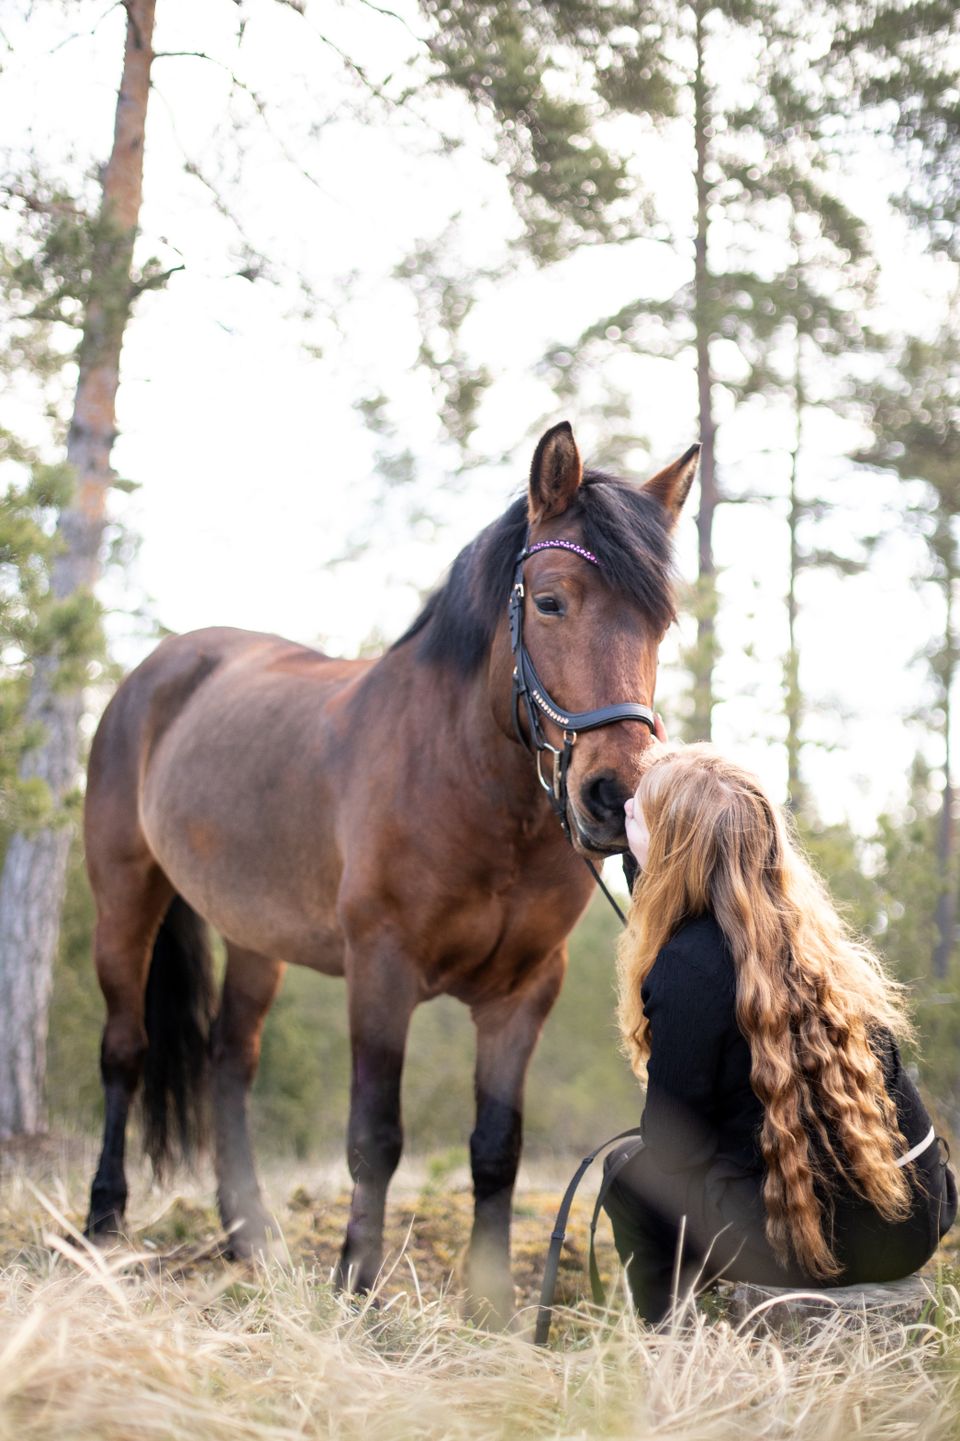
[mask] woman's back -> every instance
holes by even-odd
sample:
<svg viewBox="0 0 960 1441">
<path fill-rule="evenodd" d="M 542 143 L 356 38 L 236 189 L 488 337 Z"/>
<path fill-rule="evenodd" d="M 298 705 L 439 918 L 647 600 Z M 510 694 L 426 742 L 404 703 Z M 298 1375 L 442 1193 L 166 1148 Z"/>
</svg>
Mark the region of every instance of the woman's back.
<svg viewBox="0 0 960 1441">
<path fill-rule="evenodd" d="M 667 1174 L 698 1170 L 711 1205 L 724 1223 L 758 1225 L 764 1220 L 762 1190 L 766 1169 L 759 1141 L 765 1112 L 750 1083 L 751 1051 L 737 1021 L 735 968 L 731 949 L 716 919 L 708 913 L 684 923 L 659 953 L 642 986 L 643 1009 L 650 1028 L 646 1103 L 641 1126 L 649 1160 Z M 853 1260 L 864 1279 L 884 1279 L 891 1269 L 901 1275 L 926 1261 L 942 1216 L 931 1222 L 921 1196 L 913 1195 L 912 1225 L 900 1232 L 891 1256 L 891 1227 L 862 1196 L 831 1117 L 821 1116 L 829 1145 L 824 1145 L 816 1124 L 806 1128 L 818 1175 L 817 1192 L 829 1220 L 837 1258 L 845 1273 Z M 874 1038 L 886 1090 L 896 1109 L 897 1124 L 908 1152 L 927 1143 L 930 1154 L 918 1156 L 910 1173 L 911 1191 L 929 1190 L 941 1162 L 928 1112 L 888 1030 L 880 1030 Z"/>
<path fill-rule="evenodd" d="M 903 987 L 889 977 L 868 944 L 850 932 L 794 838 L 783 814 L 756 777 L 707 746 L 695 745 L 654 758 L 627 807 L 627 837 L 641 867 L 627 928 L 619 946 L 621 1030 L 635 1070 L 649 1085 L 643 1122 L 644 1148 L 624 1178 L 645 1176 L 648 1213 L 667 1229 L 651 1245 L 662 1261 L 663 1239 L 679 1217 L 700 1245 L 718 1247 L 743 1278 L 790 1284 L 835 1284 L 900 1277 L 924 1262 L 955 1215 L 955 1186 L 941 1159 L 923 1103 L 901 1064 L 897 1041 L 912 1034 Z"/>
</svg>

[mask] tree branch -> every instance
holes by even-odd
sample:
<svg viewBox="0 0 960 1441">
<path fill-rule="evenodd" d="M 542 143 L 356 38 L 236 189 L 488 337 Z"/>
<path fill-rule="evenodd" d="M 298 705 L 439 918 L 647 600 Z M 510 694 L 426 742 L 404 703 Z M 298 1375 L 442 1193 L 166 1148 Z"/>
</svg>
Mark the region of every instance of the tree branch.
<svg viewBox="0 0 960 1441">
<path fill-rule="evenodd" d="M 285 160 L 295 168 L 306 180 L 323 194 L 328 194 L 317 178 L 302 165 L 291 151 L 284 140 L 278 135 L 269 118 L 265 101 L 260 94 L 245 82 L 224 62 L 204 51 L 183 50 L 179 51 L 156 52 L 154 61 L 167 58 L 195 58 L 211 64 L 222 70 L 230 78 L 231 84 L 248 96 L 265 128 L 278 147 Z"/>
<path fill-rule="evenodd" d="M 171 267 L 164 271 L 151 274 L 140 281 L 134 282 L 130 288 L 130 297 L 131 301 L 147 291 L 162 288 L 174 273 L 185 271 L 186 266 L 183 262 Z"/>
<path fill-rule="evenodd" d="M 79 31 L 69 35 L 52 47 L 48 54 L 52 55 L 79 38 L 95 34 L 105 19 L 115 10 L 124 6 L 124 0 L 114 0 L 89 30 L 85 31 Z"/>
<path fill-rule="evenodd" d="M 22 202 L 26 208 L 36 214 L 55 215 L 68 215 L 82 218 L 86 214 L 82 209 L 66 199 L 46 200 L 18 184 L 0 181 L 0 193 L 11 199 L 16 199 Z"/>
</svg>

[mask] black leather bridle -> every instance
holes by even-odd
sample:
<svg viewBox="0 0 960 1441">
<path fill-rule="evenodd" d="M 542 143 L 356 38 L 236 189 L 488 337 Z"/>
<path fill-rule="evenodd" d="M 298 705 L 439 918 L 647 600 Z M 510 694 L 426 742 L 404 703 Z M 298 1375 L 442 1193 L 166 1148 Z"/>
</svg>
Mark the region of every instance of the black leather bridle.
<svg viewBox="0 0 960 1441">
<path fill-rule="evenodd" d="M 655 716 L 651 708 L 639 702 L 627 701 L 579 712 L 568 711 L 554 701 L 540 679 L 523 639 L 524 582 L 523 567 L 529 557 L 544 549 L 561 549 L 570 551 L 600 569 L 600 561 L 592 552 L 574 542 L 560 539 L 541 541 L 529 546 L 529 534 L 517 556 L 508 607 L 511 647 L 514 664 L 512 710 L 514 726 L 518 739 L 535 757 L 538 778 L 568 840 L 572 842 L 569 818 L 567 776 L 574 745 L 581 732 L 626 720 L 639 721 L 655 732 Z M 542 717 L 548 717 L 562 732 L 562 747 L 556 747 L 547 740 Z M 619 915 L 623 918 L 620 908 L 603 883 L 596 868 L 586 857 L 582 857 Z M 543 772 L 543 757 L 546 752 L 553 756 L 552 777 L 548 779 Z M 521 724 L 521 707 L 527 723 L 526 735 Z"/>
</svg>

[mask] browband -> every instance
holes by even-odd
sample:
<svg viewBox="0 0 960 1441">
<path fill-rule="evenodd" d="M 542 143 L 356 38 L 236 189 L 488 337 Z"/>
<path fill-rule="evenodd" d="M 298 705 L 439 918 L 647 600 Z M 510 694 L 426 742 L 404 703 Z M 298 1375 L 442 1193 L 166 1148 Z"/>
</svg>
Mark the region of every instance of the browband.
<svg viewBox="0 0 960 1441">
<path fill-rule="evenodd" d="M 518 563 L 521 563 L 534 553 L 550 548 L 561 548 L 577 554 L 600 569 L 600 562 L 593 553 L 576 543 L 561 539 L 540 541 L 529 547 L 525 547 L 518 557 Z"/>
</svg>

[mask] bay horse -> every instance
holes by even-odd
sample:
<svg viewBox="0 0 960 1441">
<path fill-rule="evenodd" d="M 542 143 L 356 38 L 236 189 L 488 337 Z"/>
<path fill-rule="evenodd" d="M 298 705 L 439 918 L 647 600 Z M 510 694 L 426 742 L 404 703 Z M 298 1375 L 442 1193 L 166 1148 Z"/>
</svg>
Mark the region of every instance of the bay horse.
<svg viewBox="0 0 960 1441">
<path fill-rule="evenodd" d="M 532 1050 L 564 977 L 567 937 L 595 888 L 581 855 L 595 862 L 625 849 L 623 801 L 633 791 L 650 730 L 634 721 L 653 700 L 658 644 L 674 616 L 671 533 L 696 471 L 698 446 L 642 485 L 583 469 L 572 429 L 564 422 L 541 437 L 526 492 L 466 547 L 407 632 L 377 660 L 340 660 L 272 635 L 216 627 L 166 639 L 123 681 L 105 711 L 92 746 L 85 806 L 85 855 L 96 906 L 95 963 L 108 1010 L 100 1055 L 105 1104 L 103 1148 L 91 1190 L 88 1235 L 120 1233 L 127 1195 L 123 1148 L 130 1101 L 144 1078 L 144 1140 L 158 1170 L 195 1134 L 209 1055 L 219 1210 L 235 1257 L 260 1251 L 275 1226 L 261 1198 L 248 1131 L 247 1097 L 258 1063 L 262 1026 L 288 963 L 346 978 L 352 1055 L 347 1157 L 354 1188 L 337 1281 L 369 1289 L 381 1268 L 385 1193 L 401 1153 L 400 1083 L 408 1025 L 417 1004 L 444 992 L 469 1005 L 476 1028 L 476 1119 L 469 1146 L 476 1207 L 466 1270 L 468 1291 L 504 1314 L 512 1308 L 509 1251 L 511 1200 L 520 1155 L 523 1083 Z M 212 1019 L 206 924 L 223 935 L 227 958 L 219 1010 Z M 573 739 L 560 709 L 635 696 Z M 564 761 L 562 799 L 538 778 L 530 746 Z M 518 701 L 516 631 L 523 627 L 523 666 L 546 709 Z"/>
</svg>

